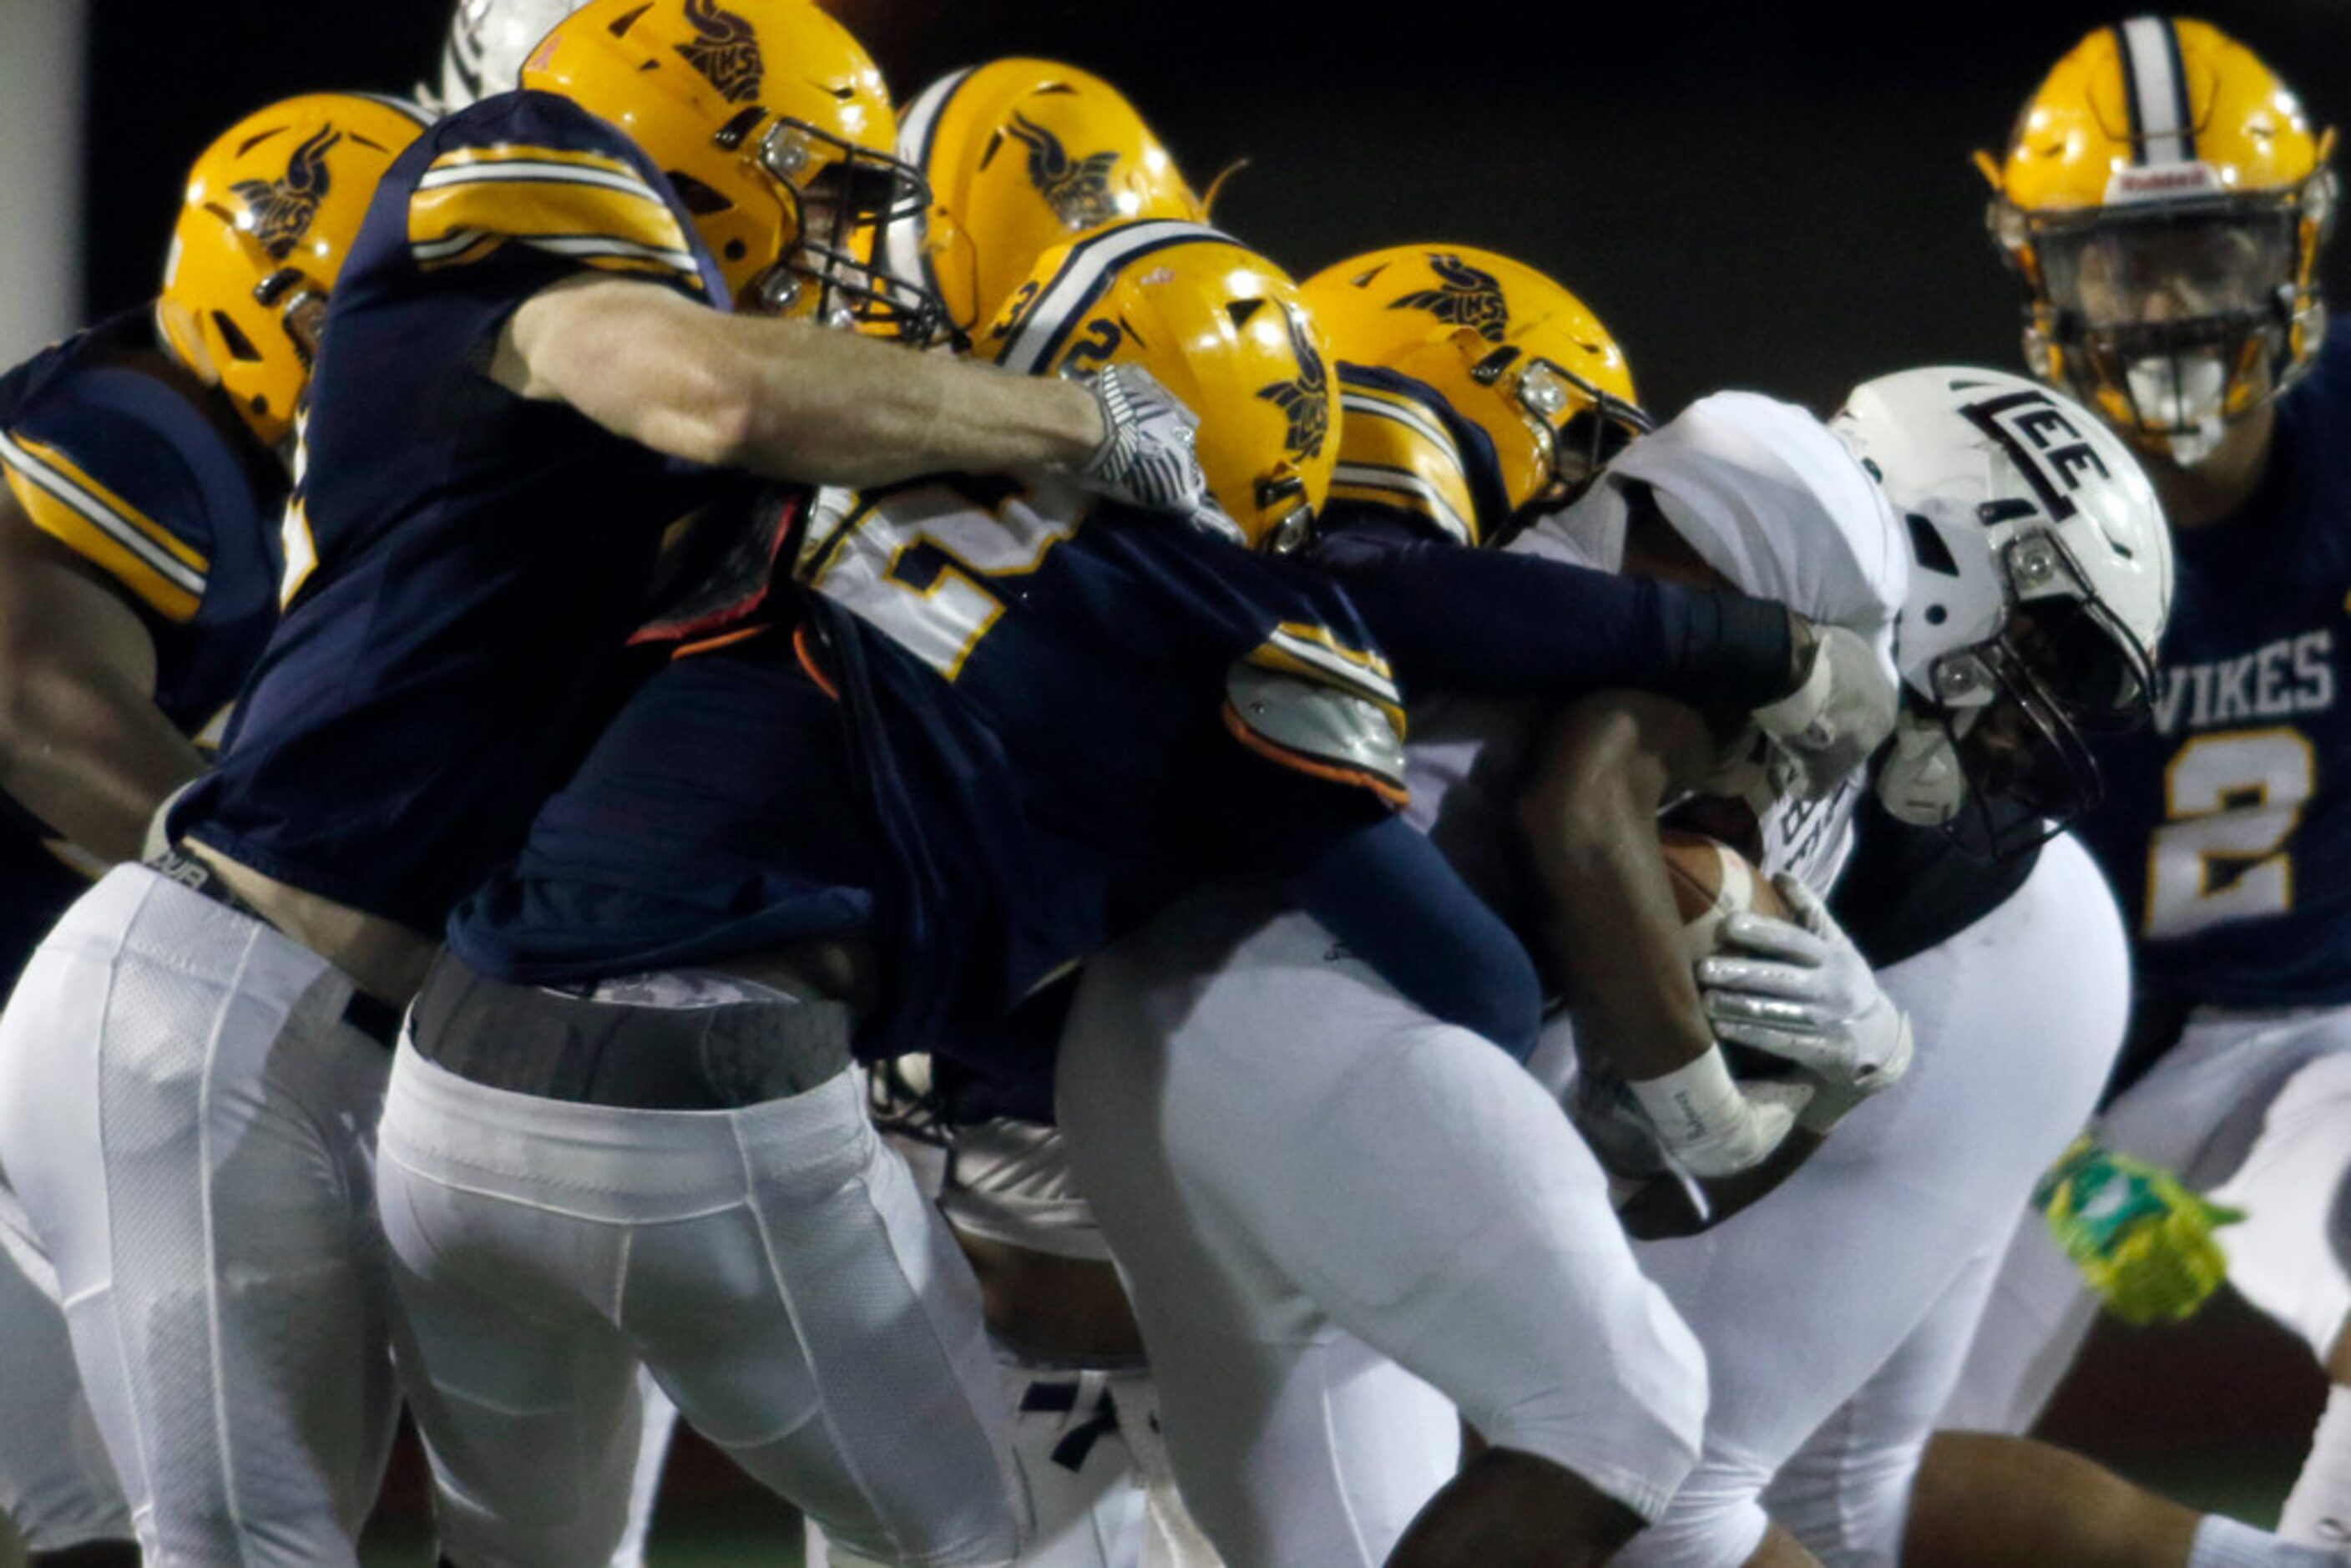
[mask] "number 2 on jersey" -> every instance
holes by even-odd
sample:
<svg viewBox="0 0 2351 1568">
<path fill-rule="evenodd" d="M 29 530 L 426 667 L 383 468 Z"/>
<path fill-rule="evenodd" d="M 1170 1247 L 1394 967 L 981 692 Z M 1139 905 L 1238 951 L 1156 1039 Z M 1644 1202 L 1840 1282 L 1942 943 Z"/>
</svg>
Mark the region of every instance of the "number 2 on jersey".
<svg viewBox="0 0 2351 1568">
<path fill-rule="evenodd" d="M 2310 741 L 2292 727 L 2193 737 L 2176 753 L 2165 771 L 2166 822 L 2150 840 L 2145 935 L 2152 938 L 2182 937 L 2224 921 L 2285 913 L 2293 904 L 2294 868 L 2285 846 L 2315 788 L 2315 752 Z"/>
<path fill-rule="evenodd" d="M 862 504 L 844 524 L 845 535 L 812 577 L 819 591 L 884 632 L 951 681 L 958 676 L 967 659 L 1004 610 L 1001 580 L 1034 572 L 1053 547 L 1074 532 L 1081 508 L 1058 508 L 1037 495 L 1010 486 L 1003 496 L 983 497 L 946 483 L 931 483 Z"/>
</svg>

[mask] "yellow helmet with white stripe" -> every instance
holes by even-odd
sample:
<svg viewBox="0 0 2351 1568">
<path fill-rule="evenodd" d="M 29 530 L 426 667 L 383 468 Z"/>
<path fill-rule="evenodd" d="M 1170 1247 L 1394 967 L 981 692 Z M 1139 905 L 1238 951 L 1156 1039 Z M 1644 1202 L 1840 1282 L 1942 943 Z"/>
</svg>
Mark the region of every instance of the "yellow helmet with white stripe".
<svg viewBox="0 0 2351 1568">
<path fill-rule="evenodd" d="M 809 0 L 593 0 L 556 26 L 523 65 L 522 87 L 561 94 L 624 131 L 675 187 L 741 308 L 865 328 L 925 342 L 937 330 L 937 301 L 916 279 L 895 277 L 873 259 L 882 225 L 919 212 L 927 199 L 920 175 L 893 155 L 897 120 L 880 72 L 857 39 Z"/>
<path fill-rule="evenodd" d="M 1570 500 L 1627 441 L 1648 428 L 1624 354 L 1598 319 L 1567 289 L 1531 267 L 1494 253 L 1458 246 L 1401 246 L 1377 250 L 1338 263 L 1307 280 L 1302 290 L 1345 365 L 1371 367 L 1418 383 L 1489 443 L 1500 495 L 1479 497 L 1461 442 L 1416 390 L 1375 387 L 1361 377 L 1345 386 L 1346 423 L 1336 495 L 1405 507 L 1463 542 L 1490 542 L 1521 509 Z"/>
<path fill-rule="evenodd" d="M 1996 190 L 1987 218 L 1995 241 L 2027 290 L 2025 346 L 2033 373 L 2083 399 L 2125 433 L 2187 465 L 2210 454 L 2226 423 L 2247 413 L 2308 368 L 2325 334 L 2325 314 L 2314 267 L 2336 203 L 2331 131 L 2314 135 L 2298 99 L 2254 54 L 2213 26 L 2194 20 L 2144 15 L 2092 33 L 2057 64 L 2023 108 L 2001 160 L 1979 152 L 1976 161 Z"/>
<path fill-rule="evenodd" d="M 1157 137 L 1119 89 L 1092 73 L 1050 60 L 1014 57 L 956 71 L 933 83 L 908 103 L 901 119 L 899 154 L 924 172 L 934 197 L 927 210 L 887 231 L 893 270 L 924 277 L 943 299 L 953 328 L 967 334 L 989 320 L 1048 249 L 1106 224 L 1148 218 L 1205 222 L 1206 210 Z"/>
<path fill-rule="evenodd" d="M 271 448 L 284 441 L 307 382 L 327 298 L 362 224 L 377 184 L 393 160 L 425 127 L 422 113 L 400 99 L 330 92 L 282 99 L 236 122 L 206 148 L 191 168 L 169 249 L 157 310 L 158 323 L 170 351 L 202 380 L 223 388 L 255 434 Z"/>
<path fill-rule="evenodd" d="M 1049 251 L 982 337 L 980 349 L 1008 368 L 1029 374 L 1072 373 L 1115 362 L 1141 364 L 1197 415 L 1196 453 L 1216 500 L 1251 546 L 1285 550 L 1302 544 L 1328 492 L 1336 455 L 1337 402 L 1326 340 L 1293 281 L 1277 265 L 1216 229 L 1182 222 L 1145 221 L 1110 226 Z"/>
</svg>

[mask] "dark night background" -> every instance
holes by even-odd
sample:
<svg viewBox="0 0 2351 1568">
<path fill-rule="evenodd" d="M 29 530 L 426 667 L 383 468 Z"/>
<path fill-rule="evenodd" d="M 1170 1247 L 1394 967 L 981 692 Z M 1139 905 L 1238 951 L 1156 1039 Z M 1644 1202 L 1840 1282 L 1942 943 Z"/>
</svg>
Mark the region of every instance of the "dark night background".
<svg viewBox="0 0 2351 1568">
<path fill-rule="evenodd" d="M 2000 145 L 2023 97 L 2078 37 L 2118 14 L 2079 4 L 1698 5 L 1500 6 L 1108 0 L 841 0 L 832 8 L 865 41 L 902 99 L 945 69 L 1008 53 L 1047 54 L 1097 70 L 1125 88 L 1201 189 L 1230 160 L 1250 158 L 1218 205 L 1219 221 L 1301 275 L 1371 246 L 1432 239 L 1486 245 L 1545 267 L 1582 295 L 1626 347 L 1646 400 L 1661 414 L 1715 385 L 1749 384 L 1832 408 L 1850 383 L 1882 371 L 1934 359 L 2015 363 L 2015 295 L 1980 226 L 1986 189 L 1968 153 Z M 342 88 L 398 91 L 434 68 L 448 0 L 394 0 L 303 8 L 253 0 L 92 0 L 86 304 L 97 311 L 135 302 L 152 290 L 181 172 L 210 136 L 256 104 L 294 91 Z M 2351 119 L 2351 6 L 2339 0 L 2267 0 L 2204 13 L 2252 44 L 2299 89 L 2321 124 Z M 2351 285 L 2339 250 L 2328 279 Z"/>
<path fill-rule="evenodd" d="M 834 11 L 863 38 L 903 99 L 944 69 L 1015 52 L 1064 57 L 1118 81 L 1154 122 L 1199 188 L 1233 159 L 1250 159 L 1218 205 L 1218 221 L 1301 275 L 1377 244 L 1443 239 L 1499 248 L 1550 270 L 1583 296 L 1625 346 L 1648 404 L 1662 415 L 1715 385 L 1755 386 L 1831 409 L 1854 381 L 1907 364 L 1945 360 L 2016 364 L 2016 296 L 1981 228 L 1986 189 L 1967 154 L 2000 145 L 2021 102 L 2062 52 L 2117 13 L 2067 1 L 1961 4 L 1489 6 L 1039 0 L 839 0 Z M 151 294 L 184 165 L 211 136 L 246 110 L 291 91 L 346 88 L 398 92 L 434 70 L 449 0 L 299 7 L 256 0 L 90 0 L 84 306 L 90 318 Z M 2213 1464 L 2258 1467 L 2273 1509 L 2316 1410 L 2317 1380 L 2304 1352 L 2225 1306 L 2218 1326 L 2110 1337 L 2059 1412 L 2058 1429 L 2190 1490 Z M 2351 120 L 2351 2 L 2270 0 L 2215 6 L 2201 14 L 2251 43 L 2298 89 L 2319 125 Z M 2341 245 L 2325 271 L 2334 297 L 2351 300 Z M 699 1467 L 685 1490 L 713 1500 L 716 1482 Z M 0 0 L 0 48 L 11 9 L 45 0 Z"/>
</svg>

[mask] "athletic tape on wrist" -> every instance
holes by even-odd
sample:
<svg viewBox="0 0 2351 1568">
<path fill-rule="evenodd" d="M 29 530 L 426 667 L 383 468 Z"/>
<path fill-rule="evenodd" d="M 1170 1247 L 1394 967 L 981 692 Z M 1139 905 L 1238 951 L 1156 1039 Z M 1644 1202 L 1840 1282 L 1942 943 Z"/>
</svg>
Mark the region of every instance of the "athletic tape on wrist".
<svg viewBox="0 0 2351 1568">
<path fill-rule="evenodd" d="M 1719 1137 L 1747 1113 L 1747 1104 L 1731 1076 L 1722 1051 L 1717 1046 L 1681 1068 L 1656 1078 L 1628 1082 L 1628 1087 L 1668 1150 L 1680 1151 Z"/>
</svg>

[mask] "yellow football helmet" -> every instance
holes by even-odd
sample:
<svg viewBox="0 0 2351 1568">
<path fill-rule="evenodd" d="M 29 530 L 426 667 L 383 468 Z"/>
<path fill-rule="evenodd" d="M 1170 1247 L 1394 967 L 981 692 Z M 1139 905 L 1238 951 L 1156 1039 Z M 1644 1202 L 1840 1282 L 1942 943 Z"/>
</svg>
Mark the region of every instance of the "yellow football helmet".
<svg viewBox="0 0 2351 1568">
<path fill-rule="evenodd" d="M 1152 217 L 1205 223 L 1206 211 L 1166 151 L 1130 102 L 1113 85 L 1084 70 L 1040 59 L 1008 58 L 957 71 L 932 84 L 908 104 L 900 124 L 899 154 L 924 172 L 932 189 L 931 205 L 888 231 L 885 241 L 893 271 L 924 277 L 945 302 L 950 325 L 965 335 L 989 320 L 1048 249 L 1106 224 Z"/>
<path fill-rule="evenodd" d="M 1466 246 L 1425 245 L 1386 247 L 1338 263 L 1306 281 L 1304 298 L 1327 328 L 1340 361 L 1403 375 L 1424 383 L 1491 442 L 1508 518 L 1536 504 L 1557 505 L 1573 497 L 1625 444 L 1649 428 L 1624 355 L 1605 328 L 1570 291 L 1530 267 L 1496 254 Z M 1380 419 L 1349 423 L 1344 462 L 1408 475 L 1446 531 L 1470 542 L 1490 542 L 1502 532 L 1481 510 L 1459 454 L 1404 420 Z"/>
<path fill-rule="evenodd" d="M 1327 342 L 1296 285 L 1277 265 L 1214 228 L 1185 223 L 1148 219 L 1107 227 L 1048 251 L 984 334 L 979 347 L 1006 367 L 1029 374 L 1073 373 L 1114 362 L 1142 365 L 1199 416 L 1196 453 L 1214 497 L 1250 545 L 1281 550 L 1302 545 L 1329 489 L 1337 454 L 1338 402 Z"/>
<path fill-rule="evenodd" d="M 926 342 L 937 330 L 937 302 L 915 278 L 897 278 L 872 262 L 880 225 L 920 211 L 927 199 L 919 173 L 893 155 L 897 120 L 879 70 L 854 37 L 808 0 L 594 0 L 558 24 L 523 64 L 522 87 L 563 95 L 627 132 L 676 188 L 741 308 L 815 319 Z"/>
<path fill-rule="evenodd" d="M 331 92 L 285 99 L 238 121 L 204 150 L 190 171 L 170 245 L 156 310 L 159 328 L 171 352 L 202 380 L 223 388 L 256 436 L 273 449 L 285 440 L 308 379 L 327 299 L 356 237 L 382 173 L 427 123 L 420 112 L 400 99 Z"/>
<path fill-rule="evenodd" d="M 2023 108 L 2002 159 L 1975 155 L 1995 192 L 1987 218 L 1994 239 L 2027 289 L 2025 347 L 2034 374 L 2085 401 L 2118 428 L 2185 465 L 2199 461 L 2217 444 L 2224 423 L 2247 413 L 2308 368 L 2325 332 L 2315 265 L 2337 202 L 2330 131 L 2314 136 L 2298 99 L 2255 55 L 2216 28 L 2195 20 L 2142 16 L 2092 34 L 2059 62 Z"/>
</svg>

